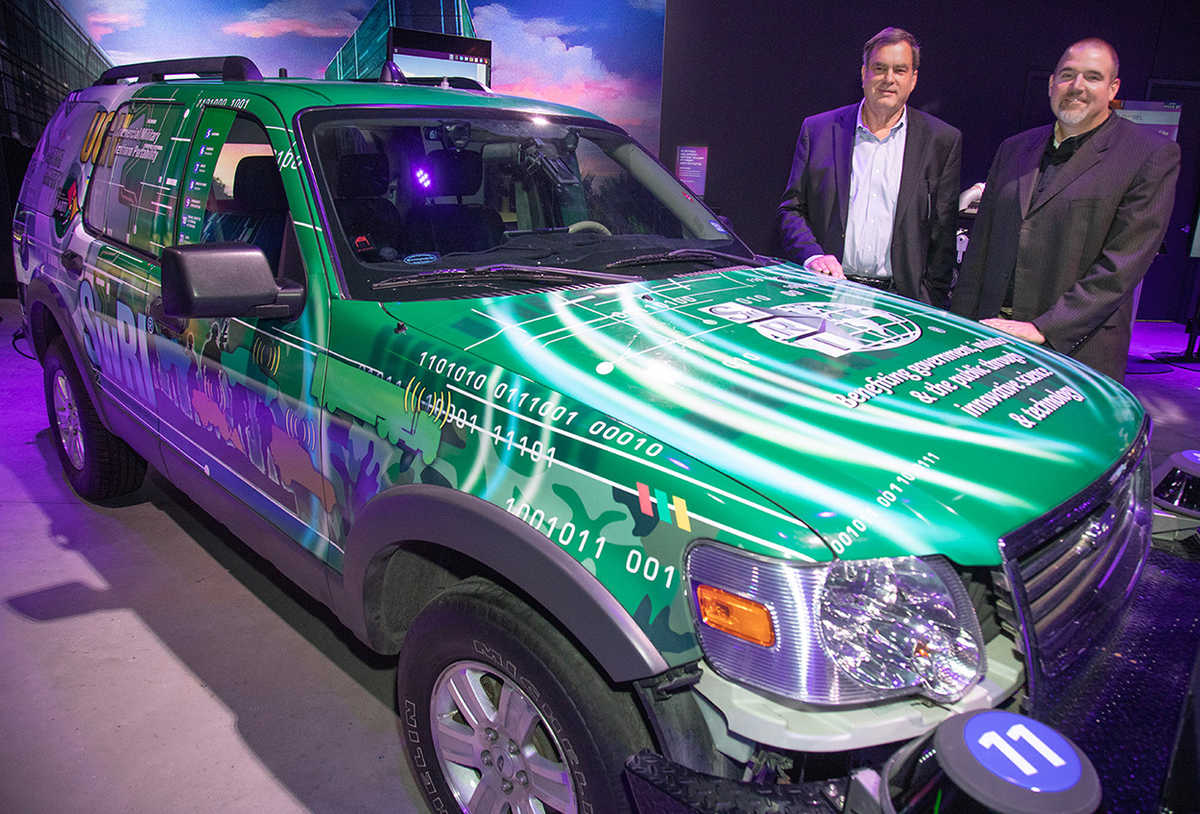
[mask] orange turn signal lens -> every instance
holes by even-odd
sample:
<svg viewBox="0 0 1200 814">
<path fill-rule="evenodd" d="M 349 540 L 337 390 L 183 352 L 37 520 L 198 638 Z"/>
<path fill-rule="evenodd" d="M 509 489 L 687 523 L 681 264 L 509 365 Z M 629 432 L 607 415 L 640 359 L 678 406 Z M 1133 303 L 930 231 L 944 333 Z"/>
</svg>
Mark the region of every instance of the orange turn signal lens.
<svg viewBox="0 0 1200 814">
<path fill-rule="evenodd" d="M 763 647 L 772 647 L 776 641 L 770 612 L 765 606 L 751 600 L 702 583 L 695 588 L 702 622 L 711 627 Z"/>
</svg>

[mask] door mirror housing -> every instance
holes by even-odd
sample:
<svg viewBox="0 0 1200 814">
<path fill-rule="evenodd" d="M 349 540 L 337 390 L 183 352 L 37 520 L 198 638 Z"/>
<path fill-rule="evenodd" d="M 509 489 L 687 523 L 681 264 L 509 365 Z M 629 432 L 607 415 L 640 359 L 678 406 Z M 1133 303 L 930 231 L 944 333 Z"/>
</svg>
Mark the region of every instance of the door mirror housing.
<svg viewBox="0 0 1200 814">
<path fill-rule="evenodd" d="M 268 261 L 260 248 L 248 243 L 215 243 L 176 246 L 165 249 L 161 259 L 162 295 L 163 311 L 167 316 L 186 318 L 254 317 L 280 319 L 293 319 L 299 314 L 303 306 L 305 294 L 303 287 L 286 283 L 281 286 L 276 280 Z"/>
</svg>

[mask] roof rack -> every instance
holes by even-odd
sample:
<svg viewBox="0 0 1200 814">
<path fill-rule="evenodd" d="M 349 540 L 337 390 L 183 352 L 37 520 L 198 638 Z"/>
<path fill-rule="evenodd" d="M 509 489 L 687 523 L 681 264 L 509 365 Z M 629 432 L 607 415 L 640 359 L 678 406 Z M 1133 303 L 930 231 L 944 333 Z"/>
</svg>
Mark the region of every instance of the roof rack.
<svg viewBox="0 0 1200 814">
<path fill-rule="evenodd" d="M 163 81 L 167 75 L 180 74 L 195 74 L 199 76 L 217 76 L 228 81 L 261 80 L 262 76 L 254 62 L 244 56 L 219 56 L 213 57 L 188 58 L 147 62 L 113 67 L 101 74 L 93 85 L 106 85 L 117 84 L 119 80 L 133 78 L 140 82 Z"/>
</svg>

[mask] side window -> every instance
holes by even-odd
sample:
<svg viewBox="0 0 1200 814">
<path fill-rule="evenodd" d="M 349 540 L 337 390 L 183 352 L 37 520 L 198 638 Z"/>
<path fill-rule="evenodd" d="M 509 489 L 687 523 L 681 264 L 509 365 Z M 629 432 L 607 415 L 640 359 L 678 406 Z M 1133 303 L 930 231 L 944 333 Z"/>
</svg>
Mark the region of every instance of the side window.
<svg viewBox="0 0 1200 814">
<path fill-rule="evenodd" d="M 618 149 L 610 156 L 591 140 L 580 140 L 575 158 L 581 171 L 588 216 L 605 224 L 615 234 L 658 234 L 674 238 L 684 237 L 680 220 L 673 214 L 652 194 L 645 178 L 639 181 L 621 161 L 622 150 Z"/>
<path fill-rule="evenodd" d="M 30 159 L 18 199 L 23 205 L 47 214 L 53 212 L 57 218 L 60 211 L 71 210 L 72 216 L 79 212 L 77 192 L 85 185 L 86 173 L 81 177 L 79 163 L 86 160 L 81 151 L 70 150 L 70 145 L 84 145 L 92 131 L 105 116 L 97 103 L 67 101 L 61 104 L 47 125 L 34 153 Z"/>
<path fill-rule="evenodd" d="M 187 151 L 186 133 L 180 134 L 185 122 L 186 108 L 180 105 L 157 103 L 131 102 L 118 108 L 106 134 L 94 153 L 95 166 L 89 186 L 85 217 L 88 226 L 105 235 L 156 257 L 171 240 L 173 219 L 178 196 L 178 179 Z"/>
<path fill-rule="evenodd" d="M 253 244 L 261 249 L 278 276 L 294 277 L 294 272 L 280 268 L 299 259 L 288 260 L 293 253 L 285 250 L 285 244 L 294 244 L 290 213 L 280 172 L 265 127 L 251 116 L 226 110 L 210 110 L 205 113 L 194 147 L 186 183 L 188 194 L 179 237 L 179 243 L 239 242 Z"/>
</svg>

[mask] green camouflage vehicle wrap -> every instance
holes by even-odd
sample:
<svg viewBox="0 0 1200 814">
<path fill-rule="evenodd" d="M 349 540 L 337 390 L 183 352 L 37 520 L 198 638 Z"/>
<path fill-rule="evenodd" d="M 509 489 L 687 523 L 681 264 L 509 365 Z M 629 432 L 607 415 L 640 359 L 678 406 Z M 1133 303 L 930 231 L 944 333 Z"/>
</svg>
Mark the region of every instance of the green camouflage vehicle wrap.
<svg viewBox="0 0 1200 814">
<path fill-rule="evenodd" d="M 1088 486 L 1132 444 L 1142 424 L 1142 409 L 1125 390 L 1064 358 L 938 311 L 849 283 L 826 282 L 789 265 L 708 271 L 652 282 L 485 299 L 401 304 L 334 303 L 332 342 L 340 359 L 331 360 L 325 385 L 332 471 L 355 474 L 336 502 L 347 527 L 374 493 L 393 483 L 436 483 L 469 492 L 515 513 L 585 565 L 625 605 L 671 663 L 696 657 L 681 560 L 691 540 L 714 539 L 760 555 L 803 560 L 942 554 L 963 565 L 999 565 L 998 539 Z"/>
</svg>

